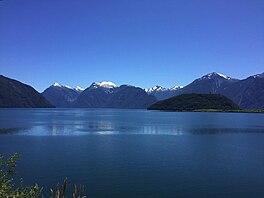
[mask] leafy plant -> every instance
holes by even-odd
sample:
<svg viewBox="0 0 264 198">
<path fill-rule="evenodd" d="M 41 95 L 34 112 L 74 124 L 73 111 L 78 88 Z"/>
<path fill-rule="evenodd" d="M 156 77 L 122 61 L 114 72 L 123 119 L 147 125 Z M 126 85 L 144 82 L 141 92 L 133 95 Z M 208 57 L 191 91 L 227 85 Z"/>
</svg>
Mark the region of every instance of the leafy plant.
<svg viewBox="0 0 264 198">
<path fill-rule="evenodd" d="M 4 156 L 0 154 L 0 197 L 24 198 L 33 197 L 39 197 L 41 193 L 42 189 L 36 184 L 33 186 L 23 186 L 23 181 L 21 178 L 20 184 L 16 185 L 13 178 L 14 176 L 18 158 L 19 158 L 19 155 L 20 154 L 16 153 L 11 156 L 5 160 L 4 161 Z"/>
<path fill-rule="evenodd" d="M 24 186 L 23 183 L 23 179 L 20 180 L 20 183 L 16 184 L 13 177 L 16 173 L 15 171 L 17 164 L 17 160 L 19 159 L 19 155 L 20 154 L 16 153 L 11 156 L 5 160 L 3 155 L 1 153 L 0 156 L 0 197 L 13 198 L 35 198 L 44 197 L 42 193 L 43 188 L 39 187 L 37 183 L 33 186 Z M 60 188 L 59 184 L 57 184 L 55 192 L 54 192 L 52 188 L 50 188 L 50 193 L 49 197 L 52 198 L 54 193 L 54 198 L 66 198 L 67 181 L 67 177 L 63 183 L 62 187 Z M 83 195 L 84 193 L 84 186 L 80 185 L 79 189 L 75 183 L 73 190 L 72 197 L 75 198 L 85 198 L 87 197 Z"/>
</svg>

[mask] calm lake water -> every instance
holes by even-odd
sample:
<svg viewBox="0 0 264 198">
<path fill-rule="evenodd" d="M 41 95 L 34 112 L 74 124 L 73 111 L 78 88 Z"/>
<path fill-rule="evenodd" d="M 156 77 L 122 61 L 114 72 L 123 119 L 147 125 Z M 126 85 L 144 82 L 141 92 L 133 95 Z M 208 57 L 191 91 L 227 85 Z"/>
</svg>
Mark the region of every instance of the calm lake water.
<svg viewBox="0 0 264 198">
<path fill-rule="evenodd" d="M 84 184 L 87 197 L 144 197 L 196 197 L 226 197 L 252 198 L 264 197 L 264 114 L 212 113 L 181 113 L 138 110 L 89 109 L 0 109 L 0 153 L 7 155 L 18 152 L 22 155 L 18 163 L 18 176 L 24 178 L 25 183 L 32 184 L 36 182 L 47 189 L 68 176 L 70 187 L 73 183 Z"/>
</svg>

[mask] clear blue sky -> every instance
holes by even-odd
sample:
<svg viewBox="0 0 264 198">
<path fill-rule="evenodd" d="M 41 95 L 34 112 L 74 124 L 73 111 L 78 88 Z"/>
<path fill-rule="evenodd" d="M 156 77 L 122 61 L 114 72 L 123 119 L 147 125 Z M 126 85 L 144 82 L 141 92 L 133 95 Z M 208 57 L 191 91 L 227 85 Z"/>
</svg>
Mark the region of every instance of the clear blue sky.
<svg viewBox="0 0 264 198">
<path fill-rule="evenodd" d="M 213 71 L 219 72 L 237 78 L 243 78 L 264 71 L 264 0 L 258 0 L 45 0 L 41 1 L 31 0 L 1 0 L 0 5 L 0 73 L 9 77 L 14 78 L 31 85 L 39 91 L 43 90 L 55 81 L 66 85 L 88 87 L 93 81 L 112 81 L 118 84 L 130 84 L 143 87 L 151 87 L 157 85 L 168 87 L 176 85 L 186 85 L 196 78 Z"/>
</svg>

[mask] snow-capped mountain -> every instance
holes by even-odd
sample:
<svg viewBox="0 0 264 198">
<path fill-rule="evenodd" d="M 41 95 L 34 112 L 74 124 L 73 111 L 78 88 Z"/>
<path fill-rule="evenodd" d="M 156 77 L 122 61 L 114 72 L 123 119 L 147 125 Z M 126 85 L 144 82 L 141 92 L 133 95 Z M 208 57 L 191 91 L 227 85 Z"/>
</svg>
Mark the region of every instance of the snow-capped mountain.
<svg viewBox="0 0 264 198">
<path fill-rule="evenodd" d="M 149 95 L 141 88 L 129 85 L 124 85 L 118 86 L 113 83 L 104 83 L 94 83 L 88 88 L 82 92 L 74 104 L 76 107 L 95 108 L 145 108 L 156 101 L 156 97 Z"/>
<path fill-rule="evenodd" d="M 229 78 L 231 77 L 215 72 L 211 72 L 213 73 L 210 73 L 201 77 L 200 80 L 207 79 L 213 79 L 219 77 L 223 78 L 227 80 L 232 80 L 232 78 Z"/>
<path fill-rule="evenodd" d="M 181 86 L 177 85 L 179 86 L 175 86 L 171 88 L 168 89 L 172 91 L 178 90 L 184 87 L 185 86 Z"/>
<path fill-rule="evenodd" d="M 85 90 L 85 89 L 79 86 L 78 86 L 74 88 L 73 89 L 79 92 L 81 92 Z"/>
<path fill-rule="evenodd" d="M 217 72 L 214 72 L 207 74 L 195 80 L 191 83 L 185 87 L 181 86 L 175 86 L 171 88 L 165 88 L 160 86 L 156 86 L 145 90 L 148 94 L 153 95 L 159 100 L 161 100 L 169 98 L 180 94 L 189 93 L 216 93 L 221 89 L 231 83 L 237 82 L 238 80 L 222 74 Z"/>
<path fill-rule="evenodd" d="M 220 90 L 224 89 L 224 87 L 228 86 L 228 85 L 238 81 L 238 80 L 227 76 L 216 72 L 212 72 L 197 79 L 188 85 L 177 91 L 177 95 L 187 93 L 219 93 Z"/>
<path fill-rule="evenodd" d="M 52 87 L 57 87 L 71 89 L 76 91 L 81 92 L 84 90 L 86 89 L 79 87 L 81 86 L 78 86 L 74 88 L 71 87 L 67 85 L 62 85 L 56 82 L 54 83 L 53 83 Z"/>
<path fill-rule="evenodd" d="M 93 84 L 89 87 L 97 88 L 101 87 L 102 88 L 112 88 L 119 87 L 117 85 L 112 82 L 108 81 L 103 81 L 101 82 L 97 82 L 91 83 Z"/>
<path fill-rule="evenodd" d="M 52 86 L 57 87 L 61 87 L 63 86 L 58 83 L 56 81 L 55 84 L 54 82 Z"/>
<path fill-rule="evenodd" d="M 184 86 L 175 86 L 171 88 L 165 88 L 161 86 L 154 86 L 154 87 L 146 89 L 143 89 L 150 95 L 156 96 L 157 100 L 161 100 L 166 99 L 170 97 L 174 96 L 176 90 L 180 89 Z"/>
<path fill-rule="evenodd" d="M 84 89 L 78 86 L 74 88 L 71 87 L 67 85 L 62 85 L 56 82 L 55 82 L 42 93 L 43 96 L 52 104 L 57 107 L 70 107 L 71 103 L 75 101 L 80 94 Z"/>
<path fill-rule="evenodd" d="M 87 89 L 98 89 L 102 90 L 107 93 L 111 93 L 115 90 L 114 89 L 118 87 L 117 85 L 112 82 L 108 81 L 103 81 L 101 82 L 96 82 L 92 83 L 90 87 Z"/>
<path fill-rule="evenodd" d="M 212 93 L 225 95 L 231 99 L 244 109 L 264 109 L 264 73 L 254 75 L 242 80 L 235 79 L 217 72 L 213 72 L 200 77 L 195 80 L 186 86 L 175 86 L 170 88 L 166 88 L 161 86 L 157 86 L 147 89 L 143 89 L 129 85 L 123 85 L 119 86 L 110 81 L 94 82 L 87 88 L 85 90 L 79 87 L 73 88 L 69 86 L 55 83 L 42 93 L 45 98 L 56 107 L 72 107 L 101 108 L 105 107 L 110 108 L 145 108 L 154 101 L 166 99 L 177 95 L 191 93 Z"/>
<path fill-rule="evenodd" d="M 166 88 L 161 86 L 155 86 L 151 88 L 144 89 L 146 92 L 150 94 L 154 92 L 160 92 L 169 91 L 173 91 L 183 88 L 183 86 L 175 86 L 170 88 Z"/>
<path fill-rule="evenodd" d="M 161 86 L 155 86 L 151 88 L 148 88 L 144 89 L 147 93 L 151 94 L 153 92 L 160 92 L 168 90 L 167 89 Z"/>
<path fill-rule="evenodd" d="M 130 85 L 124 85 L 118 86 L 112 82 L 106 81 L 96 82 L 92 83 L 89 87 L 84 90 L 79 87 L 73 88 L 69 86 L 58 84 L 60 83 L 55 83 L 47 89 L 42 93 L 44 97 L 57 107 L 74 107 L 97 108 L 105 108 L 103 107 L 112 108 L 145 108 L 152 103 L 156 102 L 156 98 L 152 95 L 148 95 L 143 89 Z"/>
</svg>

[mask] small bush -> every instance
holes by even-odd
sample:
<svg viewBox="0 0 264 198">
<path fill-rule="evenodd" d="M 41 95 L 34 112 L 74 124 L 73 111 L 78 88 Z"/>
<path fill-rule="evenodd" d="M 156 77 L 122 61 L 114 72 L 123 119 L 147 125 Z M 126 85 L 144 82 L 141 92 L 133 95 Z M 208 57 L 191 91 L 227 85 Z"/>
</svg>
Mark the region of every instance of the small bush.
<svg viewBox="0 0 264 198">
<path fill-rule="evenodd" d="M 5 160 L 3 155 L 1 153 L 0 156 L 0 197 L 13 198 L 36 198 L 45 197 L 42 193 L 42 188 L 37 185 L 39 184 L 35 184 L 34 186 L 24 186 L 23 183 L 23 179 L 21 179 L 19 184 L 16 184 L 13 178 L 16 172 L 15 171 L 17 165 L 17 161 L 19 157 L 19 153 L 16 153 L 11 156 Z M 65 198 L 66 196 L 67 182 L 67 178 L 66 178 L 63 183 L 62 187 L 60 189 L 59 183 L 56 187 L 55 193 L 51 187 L 50 189 L 50 193 L 49 197 L 52 198 L 54 194 L 54 198 Z M 76 185 L 74 185 L 72 195 L 73 198 L 85 198 L 84 193 L 84 186 L 80 186 L 78 189 Z"/>
<path fill-rule="evenodd" d="M 3 155 L 0 154 L 0 197 L 24 198 L 35 197 L 39 197 L 41 193 L 42 188 L 41 188 L 36 184 L 33 186 L 23 186 L 23 182 L 22 178 L 20 182 L 17 186 L 15 183 L 13 177 L 15 175 L 15 171 L 17 163 L 17 158 L 18 160 L 20 154 L 16 153 L 12 155 L 12 156 L 5 160 L 4 159 Z"/>
</svg>

